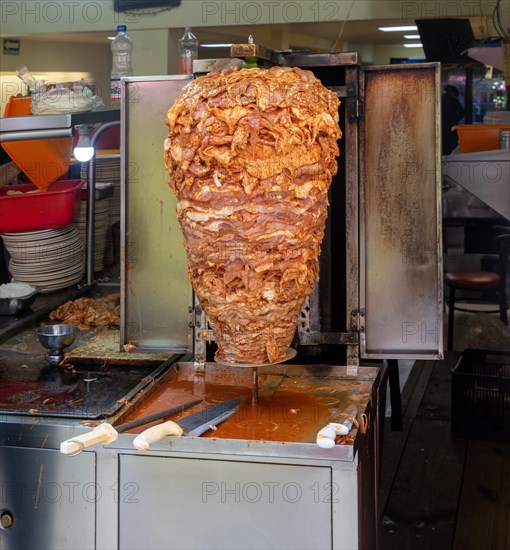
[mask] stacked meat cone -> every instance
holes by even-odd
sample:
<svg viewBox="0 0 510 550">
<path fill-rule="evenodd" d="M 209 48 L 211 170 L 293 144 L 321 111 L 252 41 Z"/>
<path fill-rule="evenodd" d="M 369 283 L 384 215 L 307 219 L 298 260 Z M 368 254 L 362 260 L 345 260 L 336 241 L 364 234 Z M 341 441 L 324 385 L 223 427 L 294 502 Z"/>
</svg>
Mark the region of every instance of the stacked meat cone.
<svg viewBox="0 0 510 550">
<path fill-rule="evenodd" d="M 311 293 L 318 275 L 318 258 L 323 237 L 328 203 L 327 195 L 332 177 L 337 172 L 338 140 L 342 135 L 338 125 L 338 100 L 335 94 L 323 87 L 311 72 L 296 68 L 274 67 L 270 69 L 231 69 L 201 77 L 188 84 L 167 114 L 166 121 L 169 131 L 165 144 L 165 159 L 170 185 L 176 194 L 178 218 L 184 236 L 190 281 L 212 326 L 218 347 L 216 358 L 221 363 L 254 365 L 278 362 L 285 358 L 294 335 L 306 296 Z"/>
</svg>

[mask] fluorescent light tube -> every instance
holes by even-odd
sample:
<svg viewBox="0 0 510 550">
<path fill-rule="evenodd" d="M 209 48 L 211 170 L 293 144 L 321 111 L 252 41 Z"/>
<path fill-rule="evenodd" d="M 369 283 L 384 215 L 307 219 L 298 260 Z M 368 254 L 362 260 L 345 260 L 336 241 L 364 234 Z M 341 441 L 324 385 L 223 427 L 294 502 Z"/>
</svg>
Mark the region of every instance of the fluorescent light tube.
<svg viewBox="0 0 510 550">
<path fill-rule="evenodd" d="M 232 45 L 232 43 L 222 43 L 218 44 L 200 44 L 200 47 L 207 48 L 224 48 L 231 47 Z"/>
<path fill-rule="evenodd" d="M 413 31 L 417 31 L 417 27 L 415 26 L 397 26 L 393 27 L 381 27 L 377 28 L 381 31 L 386 32 L 400 32 Z"/>
</svg>

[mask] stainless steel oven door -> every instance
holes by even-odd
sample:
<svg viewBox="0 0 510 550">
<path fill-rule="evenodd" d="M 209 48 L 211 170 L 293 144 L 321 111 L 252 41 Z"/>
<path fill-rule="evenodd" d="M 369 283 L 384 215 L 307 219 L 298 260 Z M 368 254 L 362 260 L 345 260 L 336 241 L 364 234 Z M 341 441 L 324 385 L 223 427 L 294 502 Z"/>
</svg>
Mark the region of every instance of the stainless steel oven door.
<svg viewBox="0 0 510 550">
<path fill-rule="evenodd" d="M 442 276 L 440 145 L 440 81 L 439 64 L 427 64 L 363 67 L 360 71 L 360 90 L 363 112 L 360 122 L 360 308 L 364 315 L 364 329 L 360 334 L 360 350 L 362 358 L 443 358 L 443 301 Z"/>
<path fill-rule="evenodd" d="M 121 201 L 121 344 L 134 343 L 137 349 L 148 351 L 169 351 L 174 352 L 189 351 L 193 350 L 193 335 L 189 310 L 193 303 L 192 290 L 187 277 L 185 252 L 182 234 L 177 220 L 175 196 L 167 184 L 167 178 L 163 158 L 164 142 L 168 132 L 165 123 L 166 113 L 186 84 L 192 80 L 192 76 L 130 77 L 122 80 Z"/>
</svg>

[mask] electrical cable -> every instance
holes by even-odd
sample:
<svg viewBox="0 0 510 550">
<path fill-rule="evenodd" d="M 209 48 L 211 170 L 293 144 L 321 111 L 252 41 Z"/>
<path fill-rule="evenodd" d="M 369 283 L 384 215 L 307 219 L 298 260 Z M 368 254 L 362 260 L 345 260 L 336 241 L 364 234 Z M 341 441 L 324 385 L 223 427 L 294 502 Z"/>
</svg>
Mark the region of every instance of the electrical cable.
<svg viewBox="0 0 510 550">
<path fill-rule="evenodd" d="M 497 19 L 496 15 L 497 11 L 497 9 L 496 5 L 495 5 L 492 16 L 492 22 L 493 26 L 496 31 L 498 38 L 501 38 L 502 36 L 501 30 L 499 28 Z"/>
<path fill-rule="evenodd" d="M 335 42 L 331 48 L 329 52 L 333 52 L 340 41 L 341 37 L 342 37 L 345 25 L 349 19 L 351 12 L 356 0 L 352 0 L 352 2 L 350 6 L 346 16 L 343 22 L 338 35 Z"/>
</svg>

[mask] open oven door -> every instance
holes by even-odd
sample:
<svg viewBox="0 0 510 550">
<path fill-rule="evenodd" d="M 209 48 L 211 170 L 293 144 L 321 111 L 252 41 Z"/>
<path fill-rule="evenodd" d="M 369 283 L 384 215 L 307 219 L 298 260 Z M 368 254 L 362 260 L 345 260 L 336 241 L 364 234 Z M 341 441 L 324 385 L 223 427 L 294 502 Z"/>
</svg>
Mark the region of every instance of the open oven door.
<svg viewBox="0 0 510 550">
<path fill-rule="evenodd" d="M 363 67 L 360 71 L 360 274 L 360 314 L 365 318 L 360 336 L 360 353 L 362 358 L 435 359 L 443 357 L 443 311 L 441 221 L 440 150 L 440 64 L 427 64 Z"/>
<path fill-rule="evenodd" d="M 190 75 L 131 77 L 122 80 L 122 106 L 121 225 L 121 315 L 120 346 L 129 343 L 135 344 L 138 351 L 151 352 L 190 352 L 193 348 L 193 325 L 190 321 L 193 300 L 192 289 L 187 276 L 186 255 L 176 213 L 176 199 L 168 185 L 163 158 L 163 147 L 167 132 L 165 121 L 167 111 L 186 84 L 193 79 Z"/>
</svg>

